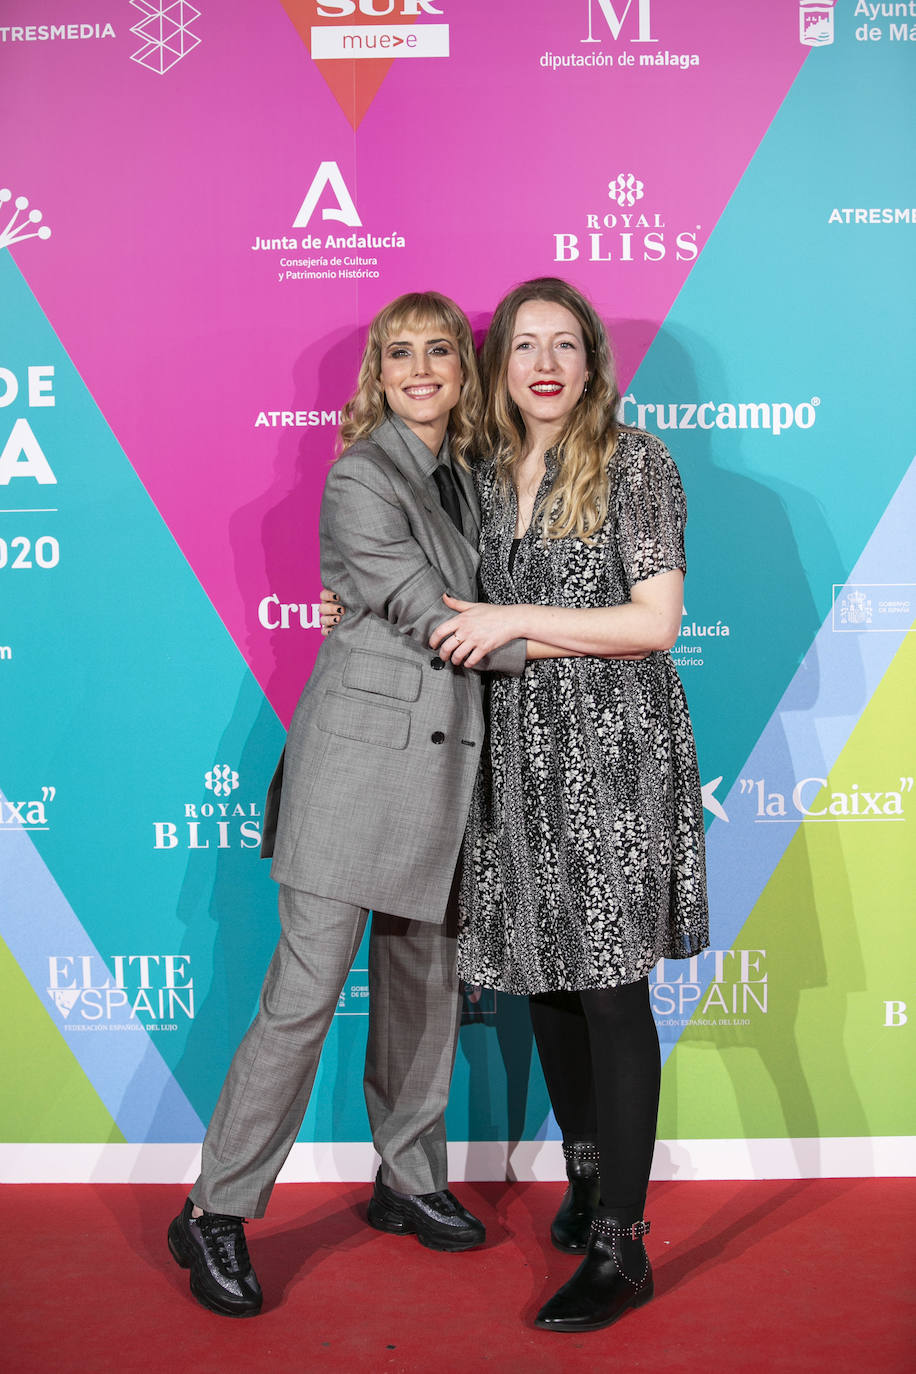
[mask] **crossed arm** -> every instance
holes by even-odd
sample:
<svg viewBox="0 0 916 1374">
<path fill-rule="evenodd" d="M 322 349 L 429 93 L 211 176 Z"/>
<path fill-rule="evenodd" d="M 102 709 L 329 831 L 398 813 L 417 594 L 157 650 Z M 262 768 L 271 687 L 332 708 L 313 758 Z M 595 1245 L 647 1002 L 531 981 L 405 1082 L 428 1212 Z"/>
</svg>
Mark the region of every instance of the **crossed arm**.
<svg viewBox="0 0 916 1374">
<path fill-rule="evenodd" d="M 521 638 L 528 640 L 528 658 L 583 656 L 615 658 L 642 658 L 654 650 L 671 648 L 678 636 L 683 602 L 683 574 L 676 570 L 656 575 L 632 586 L 630 601 L 619 606 L 596 608 L 573 608 L 527 604 L 497 605 L 463 602 L 445 595 L 444 602 L 457 614 L 436 628 L 429 642 L 448 661 L 473 667 L 487 652 L 510 639 Z"/>
<path fill-rule="evenodd" d="M 618 606 L 599 608 L 572 608 L 526 604 L 499 605 L 464 601 L 445 594 L 442 601 L 454 614 L 435 628 L 428 642 L 444 661 L 473 668 L 490 652 L 515 639 L 527 640 L 527 659 L 586 656 L 640 660 L 654 650 L 669 648 L 675 643 L 680 625 L 683 601 L 683 573 L 673 569 L 632 585 L 630 601 Z M 322 590 L 322 631 L 325 635 L 337 623 L 344 609 L 331 591 Z"/>
</svg>

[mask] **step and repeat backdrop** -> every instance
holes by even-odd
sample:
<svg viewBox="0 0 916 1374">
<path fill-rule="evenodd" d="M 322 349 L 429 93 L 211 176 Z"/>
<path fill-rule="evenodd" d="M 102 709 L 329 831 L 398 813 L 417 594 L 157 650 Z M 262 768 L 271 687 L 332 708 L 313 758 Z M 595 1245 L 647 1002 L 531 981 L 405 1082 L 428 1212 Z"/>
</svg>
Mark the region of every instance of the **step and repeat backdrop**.
<svg viewBox="0 0 916 1374">
<path fill-rule="evenodd" d="M 916 484 L 913 367 L 916 3 L 704 0 L 130 0 L 5 0 L 0 18 L 0 1006 L 4 1044 L 0 1155 L 6 1178 L 176 1178 L 188 1174 L 234 1046 L 249 1022 L 277 931 L 276 891 L 258 854 L 263 801 L 291 713 L 319 649 L 317 513 L 342 405 L 352 389 L 368 320 L 396 293 L 434 287 L 458 299 L 482 337 L 495 301 L 519 279 L 565 275 L 594 300 L 613 334 L 626 421 L 660 433 L 679 462 L 690 504 L 686 601 L 676 659 L 696 723 L 708 826 L 713 948 L 656 970 L 651 989 L 665 1060 L 657 1176 L 904 1172 L 916 1107 L 907 1086 L 914 1022 Z M 523 999 L 468 995 L 449 1112 L 456 1176 L 514 1171 L 554 1171 L 559 1153 Z M 360 1085 L 368 987 L 361 952 L 341 999 L 289 1177 L 369 1177 L 373 1161 Z"/>
</svg>

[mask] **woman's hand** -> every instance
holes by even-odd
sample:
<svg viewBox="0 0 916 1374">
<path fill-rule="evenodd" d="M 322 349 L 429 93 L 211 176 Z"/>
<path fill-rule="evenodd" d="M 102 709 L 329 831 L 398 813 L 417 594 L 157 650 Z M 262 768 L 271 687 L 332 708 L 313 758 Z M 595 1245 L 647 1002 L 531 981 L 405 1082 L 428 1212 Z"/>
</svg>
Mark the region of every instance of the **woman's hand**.
<svg viewBox="0 0 916 1374">
<path fill-rule="evenodd" d="M 437 627 L 430 638 L 430 646 L 438 651 L 440 658 L 455 665 L 475 666 L 490 652 L 520 636 L 517 624 L 519 607 L 466 601 L 444 594 L 443 599 L 447 606 L 457 614 Z"/>
<path fill-rule="evenodd" d="M 339 598 L 335 592 L 322 587 L 320 595 L 320 609 L 319 614 L 322 636 L 326 636 L 339 624 L 345 609 L 339 602 Z"/>
</svg>

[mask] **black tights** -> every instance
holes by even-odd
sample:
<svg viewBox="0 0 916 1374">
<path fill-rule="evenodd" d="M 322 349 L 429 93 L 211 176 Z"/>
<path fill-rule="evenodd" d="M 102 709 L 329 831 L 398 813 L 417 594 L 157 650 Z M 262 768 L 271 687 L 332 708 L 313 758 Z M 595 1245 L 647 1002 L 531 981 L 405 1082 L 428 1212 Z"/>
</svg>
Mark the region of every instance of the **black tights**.
<svg viewBox="0 0 916 1374">
<path fill-rule="evenodd" d="M 647 978 L 634 983 L 614 988 L 532 995 L 530 999 L 531 1019 L 548 1092 L 564 1141 L 594 1141 L 598 1142 L 602 1205 L 620 1214 L 624 1225 L 642 1218 L 656 1134 L 660 1079 L 659 1041 L 649 1002 Z"/>
</svg>

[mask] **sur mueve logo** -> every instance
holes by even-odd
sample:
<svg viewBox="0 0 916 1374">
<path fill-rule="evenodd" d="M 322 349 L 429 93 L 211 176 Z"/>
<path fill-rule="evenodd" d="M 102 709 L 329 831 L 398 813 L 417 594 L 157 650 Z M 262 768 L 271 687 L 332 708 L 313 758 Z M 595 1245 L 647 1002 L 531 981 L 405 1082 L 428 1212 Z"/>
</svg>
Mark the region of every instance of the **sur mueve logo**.
<svg viewBox="0 0 916 1374">
<path fill-rule="evenodd" d="M 175 1030 L 180 1019 L 193 1020 L 195 1015 L 193 978 L 188 954 L 116 954 L 110 958 L 110 969 L 97 954 L 53 955 L 48 957 L 48 996 L 67 1030 Z"/>
<path fill-rule="evenodd" d="M 693 262 L 699 253 L 697 238 L 701 225 L 680 229 L 672 236 L 663 215 L 649 205 L 642 209 L 641 203 L 646 197 L 645 183 L 634 172 L 618 172 L 606 184 L 605 195 L 617 208 L 611 212 L 598 207 L 584 214 L 585 232 L 554 232 L 554 261 L 564 263 L 580 260 L 595 262 L 661 262 L 673 249 L 677 262 Z"/>
<path fill-rule="evenodd" d="M 311 27 L 310 44 L 311 57 L 314 61 L 409 58 L 440 58 L 449 56 L 449 25 L 435 23 L 416 26 L 411 22 L 421 15 L 443 16 L 444 11 L 431 0 L 321 0 L 316 9 L 317 17 L 324 20 L 342 20 L 351 22 L 315 25 Z M 378 20 L 389 16 L 394 20 L 407 19 L 410 23 L 378 24 Z M 358 23 L 360 17 L 376 21 L 368 24 Z"/>
<path fill-rule="evenodd" d="M 216 764 L 204 775 L 204 787 L 213 797 L 201 802 L 184 802 L 182 818 L 175 820 L 158 820 L 153 822 L 155 850 L 197 850 L 258 849 L 261 842 L 261 809 L 254 801 L 236 799 L 234 795 L 239 789 L 239 774 L 229 764 Z"/>
</svg>

